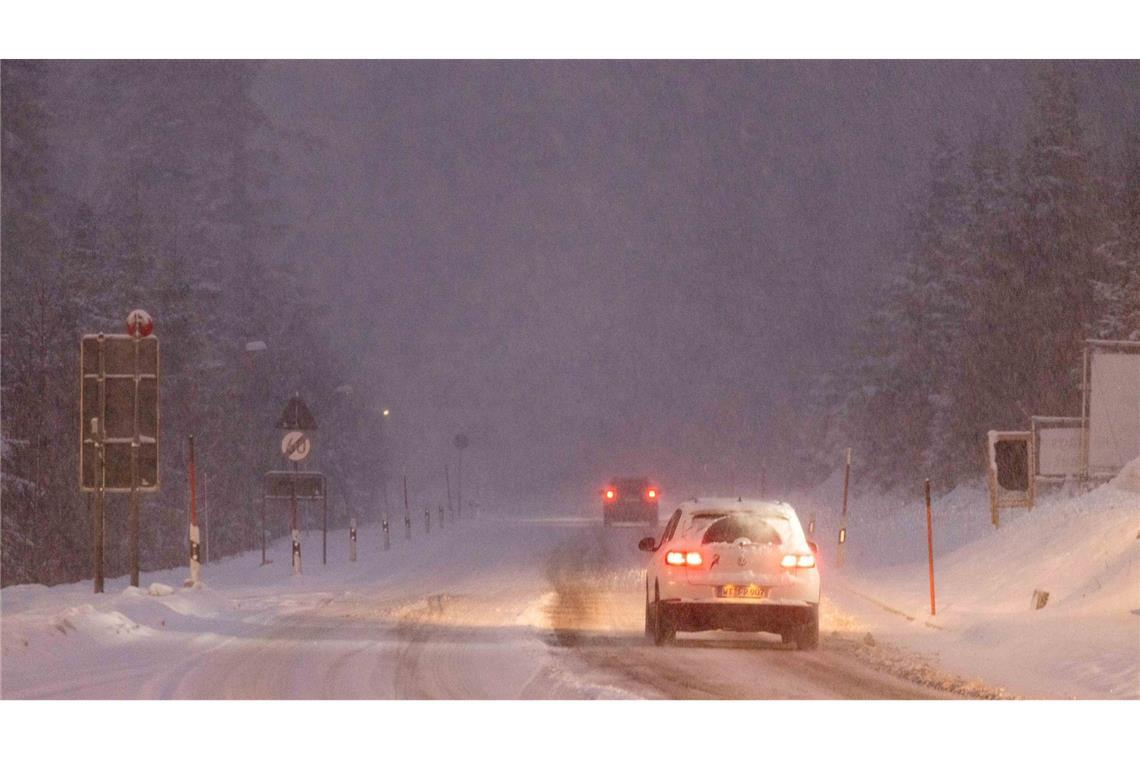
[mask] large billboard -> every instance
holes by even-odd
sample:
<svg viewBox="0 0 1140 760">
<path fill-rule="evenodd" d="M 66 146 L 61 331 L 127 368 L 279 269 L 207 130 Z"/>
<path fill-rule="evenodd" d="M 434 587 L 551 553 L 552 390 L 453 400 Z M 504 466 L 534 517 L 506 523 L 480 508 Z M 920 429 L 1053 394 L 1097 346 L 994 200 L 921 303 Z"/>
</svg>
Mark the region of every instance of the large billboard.
<svg viewBox="0 0 1140 760">
<path fill-rule="evenodd" d="M 1125 464 L 1140 456 L 1140 342 L 1106 341 L 1088 341 L 1086 368 L 1087 406 L 1087 474 L 1093 477 L 1116 474 Z"/>
</svg>

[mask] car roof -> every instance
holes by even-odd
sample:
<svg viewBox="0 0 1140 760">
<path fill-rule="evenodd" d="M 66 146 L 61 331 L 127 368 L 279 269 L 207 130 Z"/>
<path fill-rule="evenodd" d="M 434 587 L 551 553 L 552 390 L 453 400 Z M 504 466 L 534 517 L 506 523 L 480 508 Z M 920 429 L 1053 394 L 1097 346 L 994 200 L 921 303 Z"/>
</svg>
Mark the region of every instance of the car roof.
<svg viewBox="0 0 1140 760">
<path fill-rule="evenodd" d="M 777 516 L 795 516 L 795 510 L 788 504 L 782 501 L 740 497 L 702 497 L 690 497 L 677 506 L 686 517 L 700 512 L 752 512 Z"/>
</svg>

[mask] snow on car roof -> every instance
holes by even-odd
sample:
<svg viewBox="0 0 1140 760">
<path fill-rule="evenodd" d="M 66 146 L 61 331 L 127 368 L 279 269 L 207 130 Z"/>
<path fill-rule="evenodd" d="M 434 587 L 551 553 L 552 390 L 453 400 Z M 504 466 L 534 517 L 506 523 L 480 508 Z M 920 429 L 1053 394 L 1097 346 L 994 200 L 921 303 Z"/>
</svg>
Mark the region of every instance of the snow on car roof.
<svg viewBox="0 0 1140 760">
<path fill-rule="evenodd" d="M 703 512 L 739 512 L 744 511 L 777 516 L 787 516 L 795 513 L 794 509 L 788 504 L 780 501 L 739 497 L 693 497 L 681 503 L 678 507 L 688 516 Z"/>
</svg>

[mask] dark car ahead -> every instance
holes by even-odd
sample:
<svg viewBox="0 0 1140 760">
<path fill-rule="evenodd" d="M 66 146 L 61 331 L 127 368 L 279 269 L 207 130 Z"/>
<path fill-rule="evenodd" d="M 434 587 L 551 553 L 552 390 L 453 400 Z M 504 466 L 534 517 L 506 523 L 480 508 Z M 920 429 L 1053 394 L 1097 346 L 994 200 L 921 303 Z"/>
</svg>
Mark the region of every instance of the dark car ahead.
<svg viewBox="0 0 1140 760">
<path fill-rule="evenodd" d="M 631 523 L 643 523 L 656 526 L 658 519 L 658 505 L 660 490 L 644 477 L 613 478 L 602 491 L 603 523 L 608 526 L 616 522 Z"/>
</svg>

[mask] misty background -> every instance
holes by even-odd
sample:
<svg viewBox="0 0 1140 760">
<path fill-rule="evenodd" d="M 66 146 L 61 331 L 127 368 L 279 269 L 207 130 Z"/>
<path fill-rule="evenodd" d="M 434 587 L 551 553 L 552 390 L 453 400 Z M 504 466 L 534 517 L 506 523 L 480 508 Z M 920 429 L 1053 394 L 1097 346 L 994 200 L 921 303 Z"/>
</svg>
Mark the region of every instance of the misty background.
<svg viewBox="0 0 1140 760">
<path fill-rule="evenodd" d="M 625 61 L 3 62 L 4 583 L 82 578 L 91 532 L 74 476 L 78 335 L 119 331 L 131 307 L 151 311 L 163 349 L 163 490 L 144 504 L 144 567 L 176 563 L 185 549 L 185 436 L 198 435 L 219 521 L 219 554 L 255 545 L 257 473 L 278 465 L 276 418 L 290 393 L 301 391 L 321 424 L 312 466 L 330 474 L 338 522 L 402 511 L 397 480 L 406 471 L 417 503 L 443 500 L 445 464 L 456 477 L 455 433 L 471 435 L 464 457 L 464 497 L 516 510 L 595 509 L 600 488 L 613 475 L 647 474 L 670 500 L 696 492 L 757 493 L 763 475 L 771 496 L 824 478 L 850 444 L 867 478 L 886 488 L 926 472 L 944 488 L 981 472 L 980 436 L 1034 414 L 1073 414 L 1073 360 L 1084 337 L 1130 338 L 1140 327 L 1136 268 L 1140 237 L 1140 66 L 1133 62 L 641 62 Z M 243 349 L 254 339 L 269 347 L 256 355 Z"/>
</svg>

